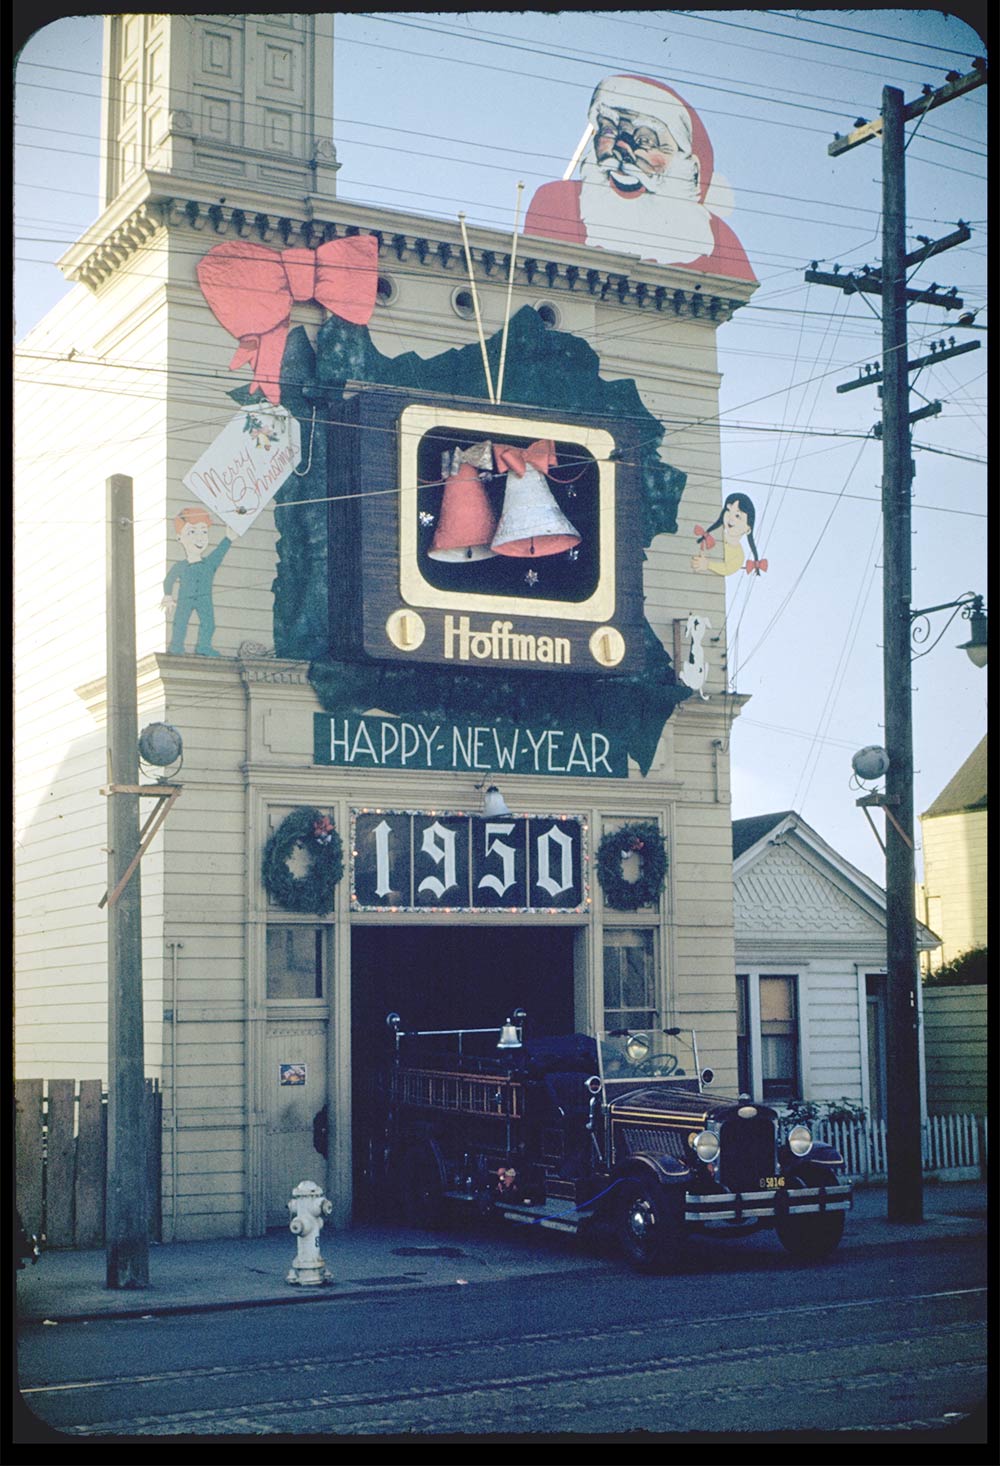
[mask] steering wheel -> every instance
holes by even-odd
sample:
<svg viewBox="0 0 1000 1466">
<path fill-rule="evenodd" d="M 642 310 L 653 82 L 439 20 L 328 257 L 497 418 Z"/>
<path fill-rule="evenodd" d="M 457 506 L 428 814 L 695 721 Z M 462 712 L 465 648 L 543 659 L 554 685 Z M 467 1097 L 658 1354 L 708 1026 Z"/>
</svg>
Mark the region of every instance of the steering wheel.
<svg viewBox="0 0 1000 1466">
<path fill-rule="evenodd" d="M 677 1056 L 671 1052 L 657 1056 L 656 1067 L 657 1072 L 660 1077 L 668 1077 L 672 1075 L 677 1071 L 679 1064 Z"/>
</svg>

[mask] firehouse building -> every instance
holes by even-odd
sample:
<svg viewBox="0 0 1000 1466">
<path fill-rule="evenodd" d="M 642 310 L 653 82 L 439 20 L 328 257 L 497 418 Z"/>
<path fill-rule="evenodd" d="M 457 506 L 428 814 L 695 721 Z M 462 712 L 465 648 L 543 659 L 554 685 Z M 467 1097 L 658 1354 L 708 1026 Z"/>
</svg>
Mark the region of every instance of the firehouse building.
<svg viewBox="0 0 1000 1466">
<path fill-rule="evenodd" d="M 537 1034 L 651 1023 L 692 1026 L 722 1089 L 738 1087 L 728 746 L 739 699 L 726 691 L 725 572 L 703 573 L 721 510 L 716 333 L 755 289 L 746 263 L 726 274 L 724 251 L 687 267 L 542 233 L 506 234 L 336 199 L 329 15 L 109 16 L 101 216 L 60 263 L 75 288 L 20 345 L 17 411 L 17 1060 L 19 1076 L 107 1078 L 105 484 L 115 474 L 133 479 L 139 726 L 166 722 L 183 736 L 183 762 L 168 773 L 183 789 L 141 862 L 145 1064 L 163 1092 L 162 1201 L 165 1240 L 249 1235 L 286 1221 L 291 1187 L 309 1177 L 324 1186 L 340 1227 L 379 1213 L 377 1091 L 390 1009 L 412 1027 L 500 1024 L 519 1005 Z"/>
</svg>

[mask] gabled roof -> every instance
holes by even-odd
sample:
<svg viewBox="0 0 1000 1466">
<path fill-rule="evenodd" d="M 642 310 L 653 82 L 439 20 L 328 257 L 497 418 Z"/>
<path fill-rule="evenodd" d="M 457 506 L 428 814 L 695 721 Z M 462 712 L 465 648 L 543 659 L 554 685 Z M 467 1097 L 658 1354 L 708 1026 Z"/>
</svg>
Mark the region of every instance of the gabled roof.
<svg viewBox="0 0 1000 1466">
<path fill-rule="evenodd" d="M 885 905 L 885 890 L 837 852 L 794 810 L 733 821 L 734 873 L 738 874 L 756 862 L 770 845 L 784 843 L 787 836 L 795 836 L 818 858 L 838 874 L 847 885 L 855 888 L 884 911 Z"/>
<path fill-rule="evenodd" d="M 987 738 L 985 734 L 980 743 L 921 817 L 922 818 L 987 809 Z"/>
<path fill-rule="evenodd" d="M 785 811 L 778 813 L 744 818 L 732 822 L 733 848 L 733 855 L 736 859 L 774 830 L 780 823 L 793 815 L 794 811 Z"/>
<path fill-rule="evenodd" d="M 865 911 L 885 928 L 886 898 L 882 888 L 825 842 L 800 815 L 792 810 L 733 821 L 734 883 L 737 896 L 744 888 L 752 908 L 755 903 L 750 897 L 754 871 L 763 869 L 763 862 L 775 854 L 776 847 L 792 845 L 816 872 L 825 872 L 825 878 L 832 883 L 856 914 Z M 916 924 L 918 949 L 925 950 L 941 945 L 939 938 L 918 920 Z"/>
</svg>

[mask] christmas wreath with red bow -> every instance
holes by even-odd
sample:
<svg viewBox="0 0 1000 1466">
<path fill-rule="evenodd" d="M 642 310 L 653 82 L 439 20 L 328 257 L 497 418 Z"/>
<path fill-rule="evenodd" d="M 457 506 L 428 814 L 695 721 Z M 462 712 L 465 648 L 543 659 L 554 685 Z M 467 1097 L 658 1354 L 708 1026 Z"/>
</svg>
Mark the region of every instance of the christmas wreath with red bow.
<svg viewBox="0 0 1000 1466">
<path fill-rule="evenodd" d="M 324 915 L 332 908 L 334 888 L 344 874 L 342 843 L 329 816 L 312 807 L 303 807 L 292 811 L 268 838 L 262 862 L 262 879 L 269 898 L 288 911 Z M 302 848 L 309 862 L 305 875 L 295 875 L 288 863 L 297 846 Z"/>
<path fill-rule="evenodd" d="M 628 823 L 602 838 L 596 854 L 596 868 L 606 903 L 614 909 L 632 911 L 657 902 L 664 885 L 668 864 L 665 842 L 656 823 Z M 638 854 L 640 870 L 637 881 L 627 881 L 623 875 L 622 862 L 624 856 Z"/>
</svg>

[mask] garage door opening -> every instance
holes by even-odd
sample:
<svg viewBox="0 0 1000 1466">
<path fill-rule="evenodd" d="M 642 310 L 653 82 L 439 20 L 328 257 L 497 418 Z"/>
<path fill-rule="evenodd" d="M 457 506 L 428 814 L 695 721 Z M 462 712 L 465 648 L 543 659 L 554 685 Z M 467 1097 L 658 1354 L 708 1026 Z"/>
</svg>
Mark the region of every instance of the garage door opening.
<svg viewBox="0 0 1000 1466">
<path fill-rule="evenodd" d="M 574 1031 L 574 930 L 566 927 L 490 927 L 356 927 L 352 934 L 352 1088 L 354 1175 L 354 1217 L 356 1221 L 389 1221 L 379 1189 L 386 1119 L 385 1084 L 393 1044 L 384 1019 L 391 1010 L 400 1013 L 403 1029 L 499 1028 L 513 1008 L 522 1007 L 528 1012 L 528 1030 L 534 1037 Z"/>
</svg>

